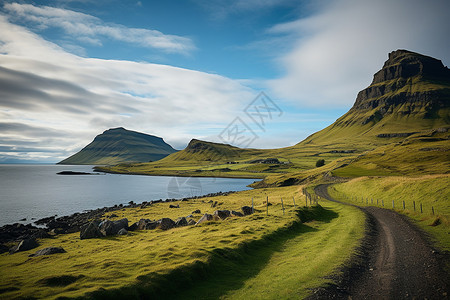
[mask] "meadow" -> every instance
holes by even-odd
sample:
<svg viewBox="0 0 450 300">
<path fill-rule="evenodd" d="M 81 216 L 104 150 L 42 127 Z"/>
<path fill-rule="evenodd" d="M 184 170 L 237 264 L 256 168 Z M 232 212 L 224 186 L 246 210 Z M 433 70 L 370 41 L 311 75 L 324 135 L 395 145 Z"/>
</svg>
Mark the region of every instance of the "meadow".
<svg viewBox="0 0 450 300">
<path fill-rule="evenodd" d="M 235 193 L 225 196 L 167 203 L 157 203 L 144 208 L 128 208 L 115 213 L 119 216 L 111 219 L 129 218 L 130 224 L 142 218 L 158 219 L 164 217 L 175 218 L 188 215 L 199 208 L 202 214 L 195 214 L 193 218 L 198 221 L 203 213 L 212 213 L 217 209 L 239 210 L 243 205 L 251 205 L 252 196 L 256 210 L 255 214 L 244 217 L 236 217 L 163 231 L 159 229 L 132 232 L 128 235 L 96 239 L 80 240 L 79 233 L 59 235 L 49 239 L 41 239 L 39 248 L 10 255 L 6 253 L 0 255 L 0 267 L 1 273 L 0 290 L 2 299 L 34 298 L 90 298 L 101 299 L 146 297 L 196 299 L 252 299 L 274 298 L 283 299 L 302 298 L 311 293 L 313 289 L 330 282 L 329 276 L 339 271 L 341 266 L 349 261 L 352 252 L 357 248 L 364 233 L 364 215 L 355 208 L 325 201 L 313 206 L 305 207 L 305 198 L 301 193 L 302 186 L 260 189 Z M 27 257 L 32 253 L 48 246 L 61 246 L 68 252 L 49 256 Z M 169 208 L 170 204 L 178 204 L 181 208 Z M 211 201 L 217 202 L 217 207 L 211 207 Z M 271 206 L 265 205 L 267 195 Z"/>
</svg>

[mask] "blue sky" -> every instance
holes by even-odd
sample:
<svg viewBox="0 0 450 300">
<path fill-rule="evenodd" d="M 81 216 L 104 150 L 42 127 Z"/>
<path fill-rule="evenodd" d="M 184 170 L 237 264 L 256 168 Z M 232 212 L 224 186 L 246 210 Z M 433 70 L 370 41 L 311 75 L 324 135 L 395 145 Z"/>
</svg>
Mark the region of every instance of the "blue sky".
<svg viewBox="0 0 450 300">
<path fill-rule="evenodd" d="M 446 66 L 450 64 L 450 26 L 447 14 L 450 9 L 448 1 L 393 0 L 368 1 L 346 0 L 295 1 L 287 0 L 138 1 L 102 0 L 51 0 L 47 1 L 0 1 L 0 124 L 0 163 L 17 162 L 56 162 L 79 150 L 98 134 L 111 127 L 121 127 L 160 136 L 176 148 L 181 149 L 193 138 L 234 143 L 238 146 L 269 148 L 290 146 L 330 124 L 352 106 L 358 92 L 369 85 L 375 72 L 380 69 L 389 52 L 398 49 L 408 49 L 441 59 Z M 224 139 L 224 134 L 238 119 L 255 138 L 248 146 Z M 255 99 L 262 91 L 269 100 L 264 103 L 277 106 L 272 113 L 265 111 L 263 127 L 255 121 L 255 109 L 263 107 Z"/>
</svg>

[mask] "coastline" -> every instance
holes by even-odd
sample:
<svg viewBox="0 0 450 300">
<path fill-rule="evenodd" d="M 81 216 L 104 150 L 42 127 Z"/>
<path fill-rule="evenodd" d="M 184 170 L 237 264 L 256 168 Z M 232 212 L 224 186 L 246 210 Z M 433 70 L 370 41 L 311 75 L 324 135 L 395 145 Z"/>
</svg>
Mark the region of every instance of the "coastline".
<svg viewBox="0 0 450 300">
<path fill-rule="evenodd" d="M 174 198 L 161 199 L 139 203 L 131 201 L 126 205 L 120 204 L 112 206 L 83 211 L 60 217 L 54 216 L 45 217 L 28 224 L 16 223 L 3 225 L 0 229 L 0 245 L 11 243 L 30 238 L 48 238 L 60 234 L 67 234 L 79 232 L 83 226 L 89 224 L 90 221 L 101 218 L 104 214 L 131 208 L 144 208 L 153 204 L 160 203 L 167 203 L 179 201 L 186 201 L 203 198 L 229 195 L 237 191 L 231 191 L 223 192 L 219 192 L 206 194 L 199 196 L 195 196 L 178 199 Z M 111 213 L 110 217 L 115 215 Z"/>
</svg>

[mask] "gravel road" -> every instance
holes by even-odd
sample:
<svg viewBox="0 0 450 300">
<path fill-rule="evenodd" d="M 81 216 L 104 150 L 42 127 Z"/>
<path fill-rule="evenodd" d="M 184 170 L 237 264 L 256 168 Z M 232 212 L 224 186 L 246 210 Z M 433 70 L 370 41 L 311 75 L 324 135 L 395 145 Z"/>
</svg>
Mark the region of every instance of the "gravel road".
<svg viewBox="0 0 450 300">
<path fill-rule="evenodd" d="M 444 299 L 449 299 L 450 275 L 444 271 L 445 256 L 432 247 L 425 234 L 403 216 L 393 211 L 376 207 L 359 207 L 368 217 L 368 230 L 361 249 L 350 267 L 345 268 L 337 286 L 330 286 L 324 289 L 316 291 L 312 299 Z M 319 185 L 316 189 L 317 195 L 332 201 L 338 202 L 329 195 L 327 191 L 328 185 Z"/>
</svg>

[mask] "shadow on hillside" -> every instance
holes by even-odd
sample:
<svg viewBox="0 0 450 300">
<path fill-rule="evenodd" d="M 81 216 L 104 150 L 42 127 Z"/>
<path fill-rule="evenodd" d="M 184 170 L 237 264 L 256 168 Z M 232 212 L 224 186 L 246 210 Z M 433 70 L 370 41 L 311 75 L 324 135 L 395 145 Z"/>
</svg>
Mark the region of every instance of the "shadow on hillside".
<svg viewBox="0 0 450 300">
<path fill-rule="evenodd" d="M 242 288 L 245 281 L 257 275 L 267 264 L 274 253 L 282 250 L 285 243 L 303 233 L 318 231 L 318 230 L 303 223 L 315 220 L 328 223 L 333 219 L 338 217 L 338 213 L 325 209 L 320 206 L 309 208 L 304 208 L 297 210 L 300 221 L 287 228 L 282 228 L 261 239 L 242 244 L 236 249 L 216 249 L 212 251 L 210 260 L 206 263 L 198 262 L 185 267 L 178 268 L 165 275 L 151 274 L 139 277 L 140 284 L 119 289 L 98 291 L 90 294 L 90 298 L 99 299 L 197 299 L 217 299 L 231 291 Z"/>
</svg>

